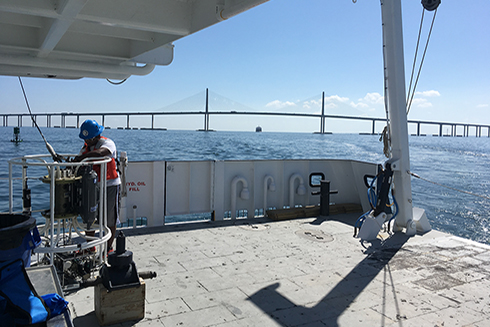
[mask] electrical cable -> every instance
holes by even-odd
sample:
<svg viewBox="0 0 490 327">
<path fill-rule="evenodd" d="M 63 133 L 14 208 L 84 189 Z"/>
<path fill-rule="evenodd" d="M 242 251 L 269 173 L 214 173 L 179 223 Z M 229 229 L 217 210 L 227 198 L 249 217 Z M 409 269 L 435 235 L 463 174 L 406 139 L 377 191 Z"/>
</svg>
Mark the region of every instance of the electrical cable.
<svg viewBox="0 0 490 327">
<path fill-rule="evenodd" d="M 63 157 L 55 152 L 54 148 L 49 144 L 40 129 L 37 123 L 33 117 L 28 100 L 26 94 L 26 93 L 21 79 L 19 75 L 18 77 L 22 90 L 26 103 L 32 122 L 33 122 L 38 130 L 44 141 L 47 149 L 48 151 L 51 155 L 54 161 L 58 162 L 62 162 L 63 161 Z"/>
<path fill-rule="evenodd" d="M 127 78 L 119 82 L 114 82 L 108 79 L 106 79 L 110 84 L 115 85 L 120 85 L 127 81 Z"/>
</svg>

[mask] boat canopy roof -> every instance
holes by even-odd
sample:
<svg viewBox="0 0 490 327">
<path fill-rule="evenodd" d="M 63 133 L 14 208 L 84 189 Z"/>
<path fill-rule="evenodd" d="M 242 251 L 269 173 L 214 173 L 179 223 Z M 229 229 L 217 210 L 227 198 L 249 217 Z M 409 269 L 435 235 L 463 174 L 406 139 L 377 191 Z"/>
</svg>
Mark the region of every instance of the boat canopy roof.
<svg viewBox="0 0 490 327">
<path fill-rule="evenodd" d="M 173 58 L 173 41 L 196 32 L 249 9 L 268 0 L 85 0 L 1 0 L 0 5 L 0 75 L 44 77 L 51 78 L 74 79 L 85 77 L 117 79 L 121 80 L 133 75 L 145 75 L 151 72 L 156 65 L 169 65 Z"/>
</svg>

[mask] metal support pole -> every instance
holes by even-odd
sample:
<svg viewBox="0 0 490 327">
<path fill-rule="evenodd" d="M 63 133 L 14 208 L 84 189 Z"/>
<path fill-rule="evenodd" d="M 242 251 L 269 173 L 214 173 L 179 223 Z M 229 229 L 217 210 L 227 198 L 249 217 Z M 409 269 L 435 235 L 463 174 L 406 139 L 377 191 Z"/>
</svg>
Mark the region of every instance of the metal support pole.
<svg viewBox="0 0 490 327">
<path fill-rule="evenodd" d="M 324 217 L 329 216 L 330 194 L 337 194 L 338 192 L 339 191 L 335 190 L 330 191 L 330 181 L 328 180 L 321 180 L 320 183 L 320 216 Z"/>
<path fill-rule="evenodd" d="M 13 212 L 13 166 L 11 162 L 9 160 L 9 213 L 12 214 Z"/>
<path fill-rule="evenodd" d="M 387 93 L 389 114 L 391 123 L 391 145 L 392 149 L 391 162 L 397 162 L 394 174 L 394 181 L 397 193 L 397 199 L 399 207 L 399 213 L 396 218 L 394 229 L 400 229 L 406 227 L 412 222 L 413 216 L 412 208 L 411 179 L 408 173 L 410 166 L 408 132 L 406 108 L 406 91 L 404 65 L 403 40 L 401 5 L 401 0 L 381 0 L 381 5 L 383 25 L 383 40 L 385 56 L 385 65 L 387 81 Z"/>
<path fill-rule="evenodd" d="M 54 263 L 54 258 L 55 252 L 54 250 L 56 245 L 54 241 L 54 229 L 55 207 L 55 179 L 56 181 L 55 175 L 56 167 L 57 166 L 53 165 L 49 167 L 50 169 L 50 175 L 51 179 L 50 186 L 50 246 L 51 250 L 50 263 L 52 266 Z"/>
<path fill-rule="evenodd" d="M 320 189 L 320 216 L 329 216 L 329 212 L 330 194 L 330 181 L 326 180 L 322 180 L 321 182 Z"/>
<path fill-rule="evenodd" d="M 204 130 L 207 131 L 209 130 L 209 116 L 208 112 L 209 108 L 208 103 L 208 89 L 206 89 L 205 109 L 204 126 Z"/>
</svg>

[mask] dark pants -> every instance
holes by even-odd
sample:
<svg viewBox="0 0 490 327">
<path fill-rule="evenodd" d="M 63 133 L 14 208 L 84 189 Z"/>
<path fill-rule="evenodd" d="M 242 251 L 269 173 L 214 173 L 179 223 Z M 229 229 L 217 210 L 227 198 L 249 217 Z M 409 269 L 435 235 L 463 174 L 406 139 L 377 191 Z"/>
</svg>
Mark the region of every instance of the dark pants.
<svg viewBox="0 0 490 327">
<path fill-rule="evenodd" d="M 120 185 L 113 186 L 107 186 L 107 225 L 111 231 L 112 235 L 107 244 L 109 249 L 113 248 L 112 247 L 113 241 L 115 237 L 116 230 L 116 226 L 119 218 L 120 196 L 119 189 L 120 191 Z"/>
</svg>

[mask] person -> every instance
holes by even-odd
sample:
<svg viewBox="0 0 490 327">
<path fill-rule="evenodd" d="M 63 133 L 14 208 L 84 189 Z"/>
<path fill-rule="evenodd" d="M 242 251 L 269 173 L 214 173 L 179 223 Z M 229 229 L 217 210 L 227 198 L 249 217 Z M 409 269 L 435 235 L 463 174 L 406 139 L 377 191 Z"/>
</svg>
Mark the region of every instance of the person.
<svg viewBox="0 0 490 327">
<path fill-rule="evenodd" d="M 111 161 L 107 163 L 107 225 L 112 234 L 107 243 L 108 253 L 112 252 L 112 246 L 116 231 L 116 227 L 119 216 L 120 189 L 121 181 L 116 165 L 117 152 L 115 143 L 111 139 L 101 136 L 104 127 L 94 120 L 86 120 L 81 124 L 79 136 L 85 143 L 80 152 L 73 160 L 79 162 L 87 158 L 93 158 L 110 157 Z M 93 169 L 100 177 L 100 165 L 95 165 Z"/>
</svg>

